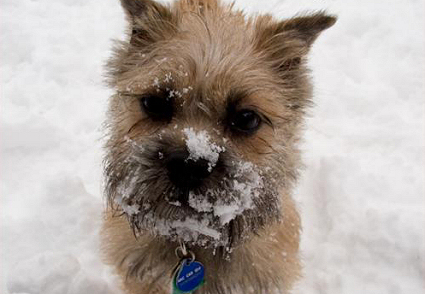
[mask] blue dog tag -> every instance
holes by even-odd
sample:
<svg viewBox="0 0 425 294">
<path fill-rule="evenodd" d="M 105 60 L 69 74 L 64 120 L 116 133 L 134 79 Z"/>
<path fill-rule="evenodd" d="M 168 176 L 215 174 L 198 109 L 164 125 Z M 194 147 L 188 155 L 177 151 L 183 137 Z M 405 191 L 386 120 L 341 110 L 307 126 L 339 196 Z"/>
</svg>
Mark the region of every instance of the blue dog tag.
<svg viewBox="0 0 425 294">
<path fill-rule="evenodd" d="M 200 262 L 194 261 L 190 259 L 183 259 L 175 275 L 173 282 L 173 293 L 190 293 L 194 291 L 204 283 L 204 273 L 205 275 L 204 266 Z"/>
</svg>

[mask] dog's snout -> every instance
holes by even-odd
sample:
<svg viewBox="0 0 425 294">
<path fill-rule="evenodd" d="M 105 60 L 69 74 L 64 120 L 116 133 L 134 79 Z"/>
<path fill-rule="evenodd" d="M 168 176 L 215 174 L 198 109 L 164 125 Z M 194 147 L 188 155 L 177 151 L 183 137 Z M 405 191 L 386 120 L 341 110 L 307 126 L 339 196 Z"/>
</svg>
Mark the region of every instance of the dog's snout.
<svg viewBox="0 0 425 294">
<path fill-rule="evenodd" d="M 168 174 L 170 181 L 178 187 L 183 190 L 188 190 L 199 187 L 202 183 L 202 181 L 210 175 L 212 170 L 211 164 L 207 160 L 199 158 L 200 159 L 194 160 L 189 158 L 189 154 L 186 152 L 176 152 L 169 155 L 167 159 L 167 164 Z"/>
</svg>

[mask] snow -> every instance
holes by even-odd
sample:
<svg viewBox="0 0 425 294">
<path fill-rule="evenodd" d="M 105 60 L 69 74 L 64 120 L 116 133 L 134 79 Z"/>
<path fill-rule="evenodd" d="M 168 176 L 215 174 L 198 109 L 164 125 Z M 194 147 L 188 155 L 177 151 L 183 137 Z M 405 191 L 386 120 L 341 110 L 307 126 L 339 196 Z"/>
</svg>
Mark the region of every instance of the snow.
<svg viewBox="0 0 425 294">
<path fill-rule="evenodd" d="M 193 242 L 202 241 L 204 236 L 210 237 L 215 240 L 219 240 L 221 236 L 220 232 L 212 228 L 209 218 L 204 218 L 200 220 L 195 219 L 187 216 L 184 220 L 167 221 L 165 220 L 156 222 L 157 231 L 160 235 L 164 236 L 177 235 L 182 241 L 189 242 Z"/>
<path fill-rule="evenodd" d="M 263 186 L 263 181 L 256 167 L 251 162 L 239 162 L 233 163 L 236 167 L 236 172 L 232 182 L 233 198 L 229 201 L 222 201 L 221 197 L 213 207 L 214 215 L 219 217 L 222 225 L 227 224 L 237 216 L 242 214 L 245 210 L 253 208 L 253 199 L 259 196 L 260 190 Z"/>
<path fill-rule="evenodd" d="M 189 198 L 188 203 L 189 201 L 189 206 L 196 210 L 198 212 L 209 212 L 213 211 L 213 203 L 211 203 L 208 199 L 208 194 L 212 193 L 213 192 L 208 193 L 208 191 L 205 196 L 203 195 L 196 195 L 193 191 L 189 191 Z"/>
<path fill-rule="evenodd" d="M 425 152 L 425 57 L 424 2 L 417 0 L 395 1 L 292 0 L 278 1 L 238 0 L 235 5 L 249 12 L 269 12 L 280 17 L 287 17 L 299 12 L 314 9 L 325 9 L 340 16 L 337 24 L 320 36 L 313 47 L 309 61 L 314 77 L 316 106 L 311 111 L 302 148 L 305 168 L 295 194 L 301 213 L 304 227 L 301 246 L 305 267 L 305 275 L 293 293 L 366 294 L 386 293 L 397 294 L 423 293 L 425 289 Z M 107 267 L 100 261 L 98 234 L 104 202 L 101 195 L 101 126 L 106 109 L 107 98 L 111 93 L 103 84 L 102 65 L 110 54 L 111 38 L 123 38 L 125 23 L 118 1 L 70 0 L 46 1 L 24 0 L 5 0 L 0 2 L 1 86 L 0 129 L 0 205 L 0 293 L 9 294 L 99 293 L 118 294 L 117 282 Z M 218 236 L 214 232 L 206 231 L 200 226 L 202 233 Z"/>
<path fill-rule="evenodd" d="M 231 173 L 230 186 L 229 191 L 220 188 L 214 189 L 207 189 L 206 194 L 197 194 L 193 192 L 189 192 L 189 206 L 196 211 L 201 213 L 205 212 L 210 213 L 214 216 L 219 218 L 221 225 L 224 225 L 228 223 L 246 210 L 254 208 L 253 199 L 259 196 L 261 187 L 263 189 L 263 180 L 257 167 L 249 162 L 240 161 L 238 162 L 232 162 L 233 168 Z M 211 214 L 204 214 L 205 217 L 212 219 Z"/>
<path fill-rule="evenodd" d="M 263 186 L 263 180 L 258 167 L 249 162 L 241 161 L 231 162 L 228 167 L 229 173 L 224 176 L 222 182 L 222 186 L 207 189 L 204 193 L 197 193 L 189 190 L 188 204 L 193 209 L 185 212 L 192 215 L 187 217 L 184 221 L 176 220 L 171 221 L 164 219 L 157 220 L 150 212 L 143 216 L 143 222 L 147 222 L 150 227 L 155 227 L 152 233 L 162 236 L 166 236 L 173 240 L 181 239 L 192 244 L 214 248 L 220 246 L 227 245 L 227 236 L 225 232 L 222 234 L 224 226 L 241 214 L 246 210 L 254 208 L 254 198 L 258 197 Z M 212 147 L 206 147 L 205 141 L 214 146 L 205 131 L 201 131 L 193 134 L 201 134 L 200 136 L 204 142 L 197 146 L 197 151 L 201 151 L 209 155 Z M 173 200 L 167 200 L 170 205 L 181 207 L 181 202 Z M 135 214 L 129 209 L 128 205 L 124 205 L 123 210 L 128 214 Z M 120 200 L 118 204 L 123 204 Z"/>
<path fill-rule="evenodd" d="M 208 171 L 211 172 L 213 167 L 215 166 L 218 160 L 220 153 L 225 151 L 225 148 L 217 145 L 211 141 L 211 139 L 206 130 L 195 131 L 193 128 L 186 128 L 182 130 L 186 137 L 186 145 L 189 152 L 189 156 L 188 159 L 195 161 L 200 159 L 204 159 L 208 161 Z"/>
</svg>

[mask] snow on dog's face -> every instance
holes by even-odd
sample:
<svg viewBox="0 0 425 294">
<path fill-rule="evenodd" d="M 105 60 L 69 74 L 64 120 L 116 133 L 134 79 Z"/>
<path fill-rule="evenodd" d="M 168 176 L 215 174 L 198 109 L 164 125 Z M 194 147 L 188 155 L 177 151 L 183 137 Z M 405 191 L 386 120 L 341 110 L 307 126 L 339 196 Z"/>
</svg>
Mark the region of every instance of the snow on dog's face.
<svg viewBox="0 0 425 294">
<path fill-rule="evenodd" d="M 192 127 L 181 128 L 177 125 L 172 125 L 157 133 L 141 138 L 127 136 L 122 144 L 119 158 L 108 159 L 107 172 L 107 187 L 112 203 L 126 214 L 131 224 L 138 230 L 147 230 L 156 235 L 203 246 L 228 246 L 232 243 L 240 241 L 246 231 L 255 229 L 269 220 L 278 218 L 279 205 L 277 185 L 268 181 L 271 168 L 262 167 L 243 158 L 240 154 L 236 154 L 230 140 L 221 135 L 218 129 L 210 129 L 211 133 L 203 129 L 198 130 Z M 277 174 L 273 178 L 279 178 Z"/>
<path fill-rule="evenodd" d="M 269 15 L 247 20 L 241 12 L 232 12 L 230 7 L 220 6 L 216 1 L 178 1 L 171 7 L 165 7 L 151 1 L 134 0 L 130 1 L 122 0 L 131 26 L 130 42 L 117 45 L 115 56 L 109 64 L 111 85 L 118 91 L 111 99 L 108 123 L 109 133 L 105 163 L 106 192 L 111 207 L 125 214 L 136 233 L 148 233 L 174 241 L 181 241 L 204 247 L 230 247 L 248 238 L 265 226 L 279 220 L 282 199 L 288 195 L 297 173 L 298 161 L 297 143 L 304 110 L 309 103 L 310 90 L 305 67 L 305 54 L 319 32 L 333 24 L 334 19 L 321 13 L 276 23 Z"/>
</svg>

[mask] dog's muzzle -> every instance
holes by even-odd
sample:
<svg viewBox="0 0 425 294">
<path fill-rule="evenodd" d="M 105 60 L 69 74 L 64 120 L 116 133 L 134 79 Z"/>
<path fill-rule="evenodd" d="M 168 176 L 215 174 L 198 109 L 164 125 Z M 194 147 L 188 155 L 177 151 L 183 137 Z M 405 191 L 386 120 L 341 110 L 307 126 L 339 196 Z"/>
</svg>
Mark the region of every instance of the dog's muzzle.
<svg viewBox="0 0 425 294">
<path fill-rule="evenodd" d="M 187 204 L 189 191 L 200 187 L 205 179 L 212 173 L 213 169 L 209 161 L 201 158 L 194 160 L 189 158 L 190 156 L 188 152 L 184 151 L 177 151 L 168 155 L 166 159 L 166 166 L 168 173 L 169 180 L 180 190 L 177 200 L 184 204 Z"/>
</svg>

